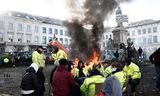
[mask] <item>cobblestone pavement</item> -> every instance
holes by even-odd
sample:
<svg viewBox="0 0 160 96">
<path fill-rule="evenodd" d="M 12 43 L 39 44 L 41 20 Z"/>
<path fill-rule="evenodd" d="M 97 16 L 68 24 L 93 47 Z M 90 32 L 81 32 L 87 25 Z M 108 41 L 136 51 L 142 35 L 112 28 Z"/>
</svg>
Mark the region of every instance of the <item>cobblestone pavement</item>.
<svg viewBox="0 0 160 96">
<path fill-rule="evenodd" d="M 20 96 L 20 84 L 22 76 L 22 75 L 27 67 L 17 67 L 13 68 L 14 67 L 10 68 L 0 68 L 0 96 Z M 137 89 L 137 96 L 160 96 L 160 94 L 158 94 L 154 91 L 153 91 L 155 88 L 155 80 L 153 79 L 154 75 L 154 65 L 148 64 L 144 64 L 139 67 L 141 67 L 142 75 L 143 78 L 142 78 L 140 83 Z M 48 91 L 49 85 L 49 79 L 50 73 L 52 69 L 55 66 L 51 65 L 47 65 L 44 70 L 44 73 L 46 78 L 45 87 L 46 88 L 45 95 L 43 96 L 48 96 L 48 95 L 49 89 Z"/>
</svg>

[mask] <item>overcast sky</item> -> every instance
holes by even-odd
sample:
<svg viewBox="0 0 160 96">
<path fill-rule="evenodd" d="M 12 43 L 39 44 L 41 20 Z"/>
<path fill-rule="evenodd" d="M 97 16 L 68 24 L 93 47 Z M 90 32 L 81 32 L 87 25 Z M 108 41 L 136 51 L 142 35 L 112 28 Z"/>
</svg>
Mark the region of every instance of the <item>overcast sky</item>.
<svg viewBox="0 0 160 96">
<path fill-rule="evenodd" d="M 31 14 L 45 16 L 60 19 L 64 20 L 68 18 L 69 16 L 69 14 L 67 10 L 66 9 L 65 4 L 63 1 L 65 0 L 0 0 L 0 12 L 7 10 L 11 10 L 15 11 L 24 12 Z M 132 2 L 128 3 L 124 3 L 120 5 L 121 9 L 122 9 L 122 13 L 128 15 L 129 19 L 129 22 L 133 22 L 142 20 L 147 19 L 151 19 L 160 20 L 160 12 L 159 14 L 160 6 L 160 0 L 132 0 Z M 108 23 L 110 27 L 111 26 L 115 26 L 116 25 L 115 20 L 115 16 L 113 13 L 113 15 L 108 17 L 109 19 Z"/>
</svg>

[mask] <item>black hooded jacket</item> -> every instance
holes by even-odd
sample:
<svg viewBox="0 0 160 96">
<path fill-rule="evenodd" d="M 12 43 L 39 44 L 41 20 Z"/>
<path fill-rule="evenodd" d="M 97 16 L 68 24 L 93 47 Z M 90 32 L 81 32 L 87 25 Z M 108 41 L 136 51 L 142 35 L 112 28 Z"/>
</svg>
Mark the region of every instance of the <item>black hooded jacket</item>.
<svg viewBox="0 0 160 96">
<path fill-rule="evenodd" d="M 156 65 L 156 66 L 160 66 L 160 55 L 159 57 L 160 53 L 160 47 L 159 49 L 155 51 L 155 52 L 151 54 L 149 58 L 151 62 L 152 63 Z"/>
<path fill-rule="evenodd" d="M 23 77 L 22 76 L 21 87 L 22 90 L 27 90 L 25 91 L 30 90 L 35 90 L 35 92 L 37 88 L 38 90 L 38 84 L 36 72 L 33 67 L 29 67 L 26 71 Z"/>
</svg>

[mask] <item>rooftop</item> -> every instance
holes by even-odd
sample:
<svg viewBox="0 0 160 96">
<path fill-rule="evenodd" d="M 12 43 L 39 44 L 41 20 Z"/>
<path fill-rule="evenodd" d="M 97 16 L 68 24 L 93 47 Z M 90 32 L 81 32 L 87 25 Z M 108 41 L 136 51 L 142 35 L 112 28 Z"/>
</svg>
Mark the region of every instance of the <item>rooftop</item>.
<svg viewBox="0 0 160 96">
<path fill-rule="evenodd" d="M 47 24 L 58 25 L 63 25 L 63 23 L 64 21 L 52 18 L 49 17 L 37 16 L 26 13 L 13 11 L 7 11 L 3 13 L 4 15 L 16 17 L 28 19 L 36 21 Z"/>
<path fill-rule="evenodd" d="M 160 21 L 160 20 L 146 19 L 148 20 L 144 20 L 136 22 L 132 22 L 126 26 L 128 27 L 126 28 L 133 27 L 134 27 L 146 25 L 157 23 L 159 23 Z"/>
</svg>

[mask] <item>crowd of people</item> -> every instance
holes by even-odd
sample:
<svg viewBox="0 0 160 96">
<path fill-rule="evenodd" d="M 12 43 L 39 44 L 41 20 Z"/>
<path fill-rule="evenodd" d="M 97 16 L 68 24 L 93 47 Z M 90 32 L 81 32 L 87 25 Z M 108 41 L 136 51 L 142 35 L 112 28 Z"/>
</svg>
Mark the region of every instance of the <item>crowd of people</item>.
<svg viewBox="0 0 160 96">
<path fill-rule="evenodd" d="M 51 96 L 127 96 L 127 87 L 130 83 L 131 87 L 132 96 L 135 96 L 136 92 L 136 88 L 140 81 L 141 77 L 141 73 L 139 67 L 133 62 L 132 62 L 131 58 L 128 58 L 124 60 L 119 61 L 118 59 L 114 58 L 111 62 L 107 62 L 99 63 L 98 62 L 86 63 L 80 60 L 78 60 L 78 64 L 73 64 L 73 62 L 68 60 L 67 58 L 67 54 L 62 50 L 60 50 L 57 46 L 53 46 L 51 58 L 53 61 L 54 67 L 51 73 L 50 78 L 50 87 L 51 93 L 47 93 Z M 21 85 L 21 90 L 22 96 L 44 96 L 45 88 L 44 84 L 45 80 L 45 76 L 44 75 L 43 70 L 45 66 L 45 59 L 43 55 L 43 48 L 44 47 L 40 46 L 32 53 L 32 61 L 33 63 L 27 68 L 25 73 L 22 78 Z M 101 87 L 97 88 L 97 84 L 101 85 L 99 86 Z M 99 91 L 96 90 L 99 89 Z"/>
</svg>

